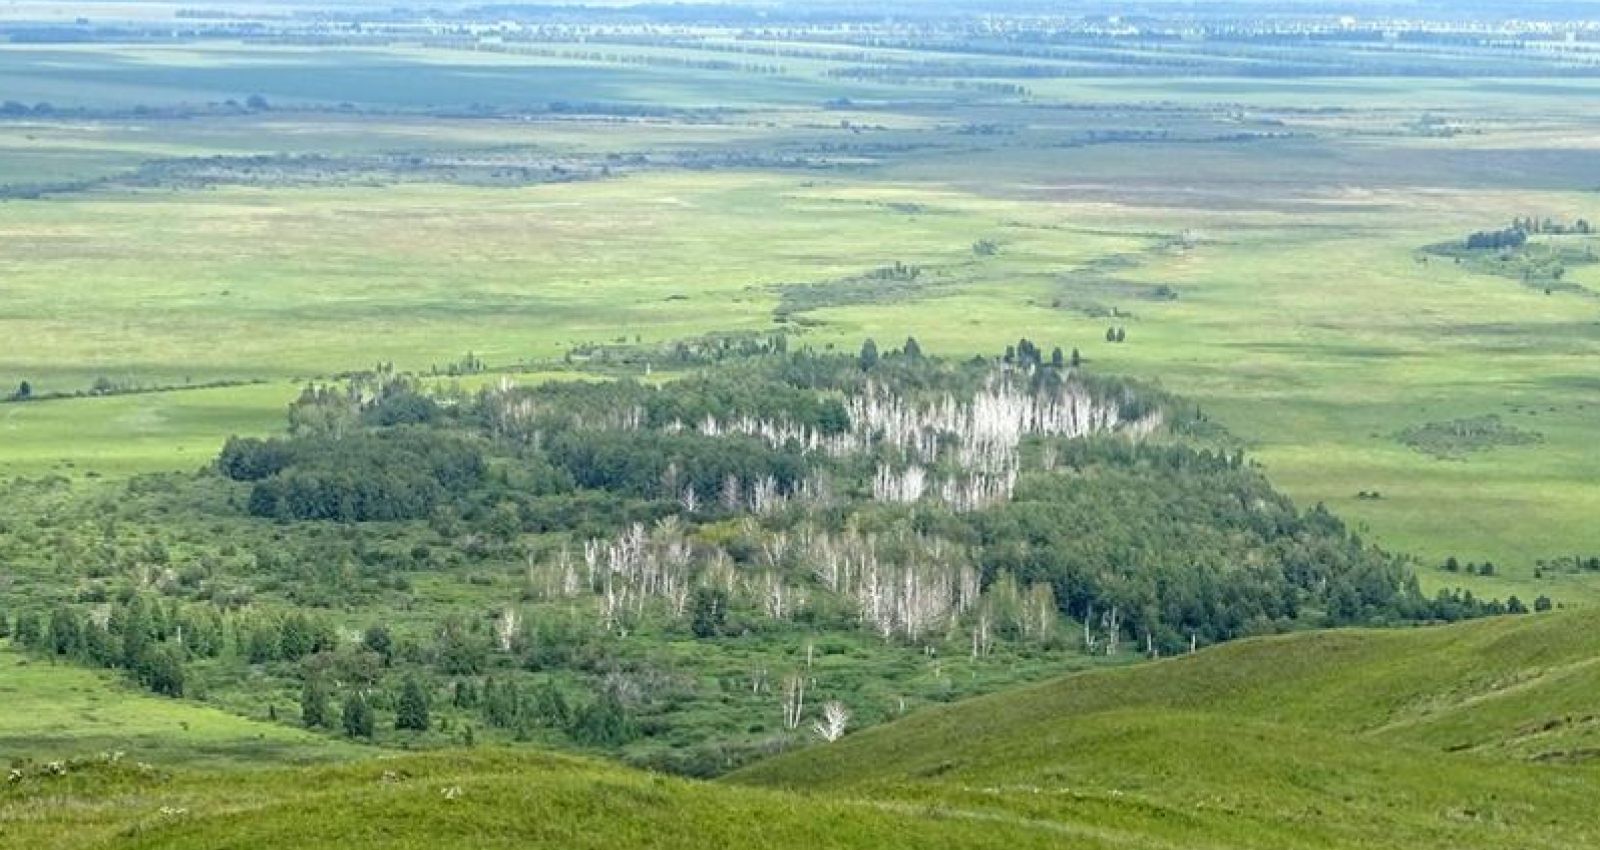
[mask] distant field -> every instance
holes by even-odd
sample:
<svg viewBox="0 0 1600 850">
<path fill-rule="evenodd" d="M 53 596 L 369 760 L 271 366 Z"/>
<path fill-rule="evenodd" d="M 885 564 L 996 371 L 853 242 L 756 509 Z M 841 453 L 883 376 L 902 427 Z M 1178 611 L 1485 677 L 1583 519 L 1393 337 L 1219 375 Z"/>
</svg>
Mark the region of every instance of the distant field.
<svg viewBox="0 0 1600 850">
<path fill-rule="evenodd" d="M 125 178 L 149 162 L 178 163 L 176 175 L 0 203 L 0 385 L 74 394 L 102 379 L 120 387 L 182 386 L 220 380 L 267 381 L 240 388 L 0 407 L 0 475 L 188 468 L 228 433 L 274 429 L 296 382 L 389 361 L 424 372 L 473 352 L 496 368 L 547 361 L 586 341 L 666 340 L 720 330 L 793 329 L 804 344 L 852 347 L 914 335 L 937 353 L 984 352 L 1022 336 L 1080 349 L 1093 368 L 1155 378 L 1215 415 L 1302 503 L 1326 502 L 1384 544 L 1420 556 L 1424 582 L 1577 602 L 1595 595 L 1586 576 L 1532 577 L 1536 559 L 1600 553 L 1593 432 L 1600 423 L 1600 333 L 1593 294 L 1542 291 L 1421 254 L 1421 248 L 1523 215 L 1600 218 L 1590 79 L 1389 77 L 1074 76 L 1025 79 L 1026 95 L 959 87 L 945 72 L 973 55 L 802 42 L 712 40 L 699 46 L 526 44 L 523 53 L 404 46 L 326 50 L 234 44 L 21 47 L 0 56 L 0 77 L 21 99 L 94 109 L 207 104 L 259 93 L 281 109 L 186 119 L 33 117 L 1 123 L 0 187 Z M 1401 431 L 1494 414 L 1535 440 L 1442 459 L 1404 445 Z M 327 173 L 182 177 L 208 156 L 328 156 Z M 570 164 L 588 179 L 469 185 L 456 171 L 478 161 L 538 170 Z M 662 115 L 507 117 L 556 100 L 661 107 Z M 858 282 L 899 261 L 924 270 L 913 286 L 881 293 Z M 362 170 L 365 156 L 430 161 L 410 183 Z M 1496 578 L 1436 572 L 1445 556 L 1497 564 Z M 838 74 L 863 63 L 917 70 L 907 77 L 858 81 Z M 1571 268 L 1565 281 L 1600 294 L 1600 265 Z M 492 120 L 452 114 L 464 99 L 508 113 Z M 1110 325 L 1126 327 L 1128 343 L 1104 343 Z M 401 72 L 408 86 L 378 85 Z"/>
</svg>

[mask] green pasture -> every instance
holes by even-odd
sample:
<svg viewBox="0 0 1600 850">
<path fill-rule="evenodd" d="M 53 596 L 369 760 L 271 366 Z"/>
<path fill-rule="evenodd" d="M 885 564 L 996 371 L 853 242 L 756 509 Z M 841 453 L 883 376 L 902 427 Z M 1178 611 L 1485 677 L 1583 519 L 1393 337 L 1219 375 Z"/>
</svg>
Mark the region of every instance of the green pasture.
<svg viewBox="0 0 1600 850">
<path fill-rule="evenodd" d="M 141 761 L 169 766 L 180 764 L 232 767 L 265 762 L 304 763 L 346 759 L 368 751 L 348 743 L 307 733 L 293 727 L 253 721 L 197 703 L 161 698 L 116 681 L 111 674 L 31 659 L 0 644 L 0 697 L 6 707 L 0 714 L 0 768 L 27 761 L 44 762 L 119 753 L 129 762 Z M 0 838 L 6 834 L 5 817 L 0 815 Z"/>
<path fill-rule="evenodd" d="M 974 97 L 935 83 L 857 84 L 825 75 L 857 60 L 819 42 L 710 41 L 698 48 L 535 43 L 528 54 L 406 46 L 322 50 L 237 44 L 20 46 L 0 57 L 0 78 L 20 99 L 99 108 L 208 102 L 260 93 L 285 109 L 193 120 L 29 118 L 0 124 L 0 183 L 37 184 L 122 174 L 149 160 L 217 155 L 434 153 L 479 157 L 604 157 L 694 151 L 813 157 L 850 166 L 659 170 L 585 182 L 505 188 L 413 184 L 95 191 L 0 203 L 0 393 L 28 380 L 37 394 L 84 393 L 99 380 L 121 388 L 183 387 L 217 381 L 264 381 L 233 388 L 0 405 L 0 471 L 124 473 L 199 464 L 227 434 L 272 430 L 298 383 L 386 361 L 424 373 L 472 352 L 496 368 L 538 368 L 581 343 L 667 340 L 716 330 L 773 330 L 786 286 L 805 285 L 814 300 L 786 322 L 802 344 L 854 348 L 867 335 L 892 346 L 912 334 L 935 353 L 986 352 L 1022 336 L 1082 351 L 1091 368 L 1140 375 L 1192 399 L 1243 442 L 1276 482 L 1304 503 L 1326 502 L 1376 541 L 1419 556 L 1425 583 L 1577 602 L 1594 595 L 1584 577 L 1531 577 L 1535 559 L 1600 552 L 1593 435 L 1600 422 L 1600 302 L 1582 291 L 1546 293 L 1420 251 L 1519 215 L 1599 219 L 1590 79 L 1102 77 L 1025 80 L 1029 96 Z M 557 100 L 729 108 L 697 116 L 550 116 L 534 121 L 425 116 L 427 108 L 457 106 L 470 100 L 512 109 Z M 1408 448 L 1395 436 L 1407 429 L 1491 414 L 1539 439 L 1443 459 Z M 914 286 L 882 299 L 856 291 L 863 276 L 897 262 L 921 267 Z M 644 63 L 698 59 L 782 65 L 779 75 Z M 964 55 L 873 47 L 871 62 L 970 61 Z M 1497 564 L 1497 577 L 1445 575 L 1431 568 L 1448 556 Z M 1600 293 L 1600 265 L 1572 267 L 1564 281 Z M 1113 144 L 1092 135 L 1107 130 L 1166 134 Z M 806 50 L 805 58 L 738 52 L 740 46 Z M 384 113 L 306 110 L 344 101 Z M 1127 343 L 1105 343 L 1107 326 L 1126 327 Z"/>
</svg>

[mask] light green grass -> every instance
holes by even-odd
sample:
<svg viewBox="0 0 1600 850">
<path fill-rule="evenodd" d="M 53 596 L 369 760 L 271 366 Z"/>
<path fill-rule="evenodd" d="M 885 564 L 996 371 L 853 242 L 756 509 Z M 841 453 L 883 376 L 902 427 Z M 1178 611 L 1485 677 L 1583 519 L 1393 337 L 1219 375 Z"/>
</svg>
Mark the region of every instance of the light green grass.
<svg viewBox="0 0 1600 850">
<path fill-rule="evenodd" d="M 181 764 L 226 767 L 280 763 L 305 763 L 344 759 L 372 752 L 334 739 L 314 735 L 287 726 L 253 721 L 195 703 L 158 697 L 116 681 L 112 675 L 30 658 L 0 645 L 0 767 L 27 760 L 46 762 L 121 752 L 127 760 L 170 766 Z M 6 834 L 0 815 L 0 838 Z"/>
</svg>

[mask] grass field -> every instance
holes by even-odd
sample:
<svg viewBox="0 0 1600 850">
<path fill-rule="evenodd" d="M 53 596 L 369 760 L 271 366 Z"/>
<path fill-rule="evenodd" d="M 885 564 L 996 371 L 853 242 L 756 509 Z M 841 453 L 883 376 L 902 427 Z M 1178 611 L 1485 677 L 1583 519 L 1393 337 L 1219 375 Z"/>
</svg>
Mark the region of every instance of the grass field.
<svg viewBox="0 0 1600 850">
<path fill-rule="evenodd" d="M 1583 215 L 1583 195 L 1391 187 L 1360 193 L 1298 183 L 1297 196 L 1267 199 L 1268 187 L 1229 187 L 1232 209 L 1176 208 L 1121 178 L 1119 161 L 1096 149 L 1029 152 L 1034 171 L 1098 176 L 1086 187 L 1025 184 L 1016 163 L 1000 166 L 992 189 L 971 178 L 936 183 L 932 167 L 819 179 L 759 171 L 640 175 L 608 181 L 519 188 L 450 187 L 223 189 L 202 193 L 103 194 L 0 205 L 8 309 L 0 324 L 16 344 L 0 355 L 0 374 L 33 382 L 36 392 L 84 391 L 99 377 L 131 386 L 265 379 L 259 386 L 0 408 L 0 421 L 12 436 L 0 461 L 15 473 L 57 468 L 63 460 L 106 473 L 179 466 L 226 434 L 275 428 L 294 382 L 388 360 L 423 371 L 473 352 L 497 367 L 550 359 L 577 344 L 621 338 L 659 341 L 715 330 L 772 328 L 783 284 L 841 281 L 899 261 L 929 269 L 911 297 L 824 302 L 796 316 L 808 344 L 853 347 L 866 335 L 893 341 L 914 334 L 933 352 L 988 351 L 1021 335 L 1081 348 L 1095 368 L 1140 374 L 1194 399 L 1246 442 L 1280 484 L 1305 502 L 1324 501 L 1366 526 L 1379 541 L 1438 564 L 1447 555 L 1497 562 L 1504 579 L 1473 581 L 1488 592 L 1582 599 L 1590 592 L 1569 582 L 1528 584 L 1535 559 L 1600 550 L 1594 525 L 1596 458 L 1588 449 L 1600 398 L 1592 356 L 1600 340 L 1591 300 L 1578 293 L 1545 294 L 1497 276 L 1472 274 L 1417 250 L 1535 203 L 1557 215 Z M 1408 449 L 1394 435 L 1411 426 L 1496 413 L 1541 436 L 1540 442 L 1443 460 Z M 1129 326 L 1128 344 L 1104 344 L 1107 324 Z M 1168 287 L 1176 298 L 1150 300 L 1139 287 Z M 979 239 L 1001 246 L 991 257 L 971 251 Z M 93 284 L 63 293 L 61 279 Z"/>
<path fill-rule="evenodd" d="M 73 666 L 58 666 L 34 660 L 0 645 L 0 695 L 7 709 L 0 716 L 0 766 L 91 757 L 104 753 L 120 753 L 130 762 L 229 768 L 272 763 L 298 764 L 348 759 L 371 751 L 280 725 L 249 721 L 223 711 L 189 702 L 158 698 L 115 682 L 112 677 Z M 5 817 L 0 815 L 0 838 L 5 836 Z"/>
</svg>

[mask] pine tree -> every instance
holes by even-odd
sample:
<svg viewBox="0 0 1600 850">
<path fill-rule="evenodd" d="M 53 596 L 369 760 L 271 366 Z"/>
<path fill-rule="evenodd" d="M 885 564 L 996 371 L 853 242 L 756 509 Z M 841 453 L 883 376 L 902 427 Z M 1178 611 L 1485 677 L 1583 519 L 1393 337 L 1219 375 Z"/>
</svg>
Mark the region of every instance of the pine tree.
<svg viewBox="0 0 1600 850">
<path fill-rule="evenodd" d="M 380 656 L 385 666 L 391 664 L 393 651 L 393 641 L 390 632 L 383 625 L 373 625 L 364 632 L 362 642 L 367 649 Z"/>
<path fill-rule="evenodd" d="M 424 689 L 416 679 L 408 676 L 403 685 L 397 706 L 395 725 L 396 730 L 409 730 L 425 733 L 430 727 L 430 721 L 428 697 Z"/>
<path fill-rule="evenodd" d="M 371 707 L 363 694 L 358 691 L 350 694 L 344 701 L 342 713 L 342 723 L 346 736 L 353 738 L 372 738 L 375 730 L 374 716 Z"/>
<path fill-rule="evenodd" d="M 284 619 L 279 637 L 279 656 L 284 660 L 295 661 L 312 652 L 316 641 L 311 623 L 305 615 L 295 611 Z"/>
<path fill-rule="evenodd" d="M 725 622 L 727 607 L 727 594 L 718 588 L 700 587 L 695 590 L 692 605 L 692 613 L 691 630 L 696 638 L 705 638 L 714 637 L 720 633 Z"/>
<path fill-rule="evenodd" d="M 327 726 L 331 718 L 328 716 L 329 708 L 329 695 L 327 687 L 320 676 L 308 675 L 304 680 L 301 698 L 301 719 L 304 726 L 311 728 Z"/>
<path fill-rule="evenodd" d="M 151 626 L 148 611 L 142 599 L 137 596 L 130 600 L 124 612 L 121 627 L 121 665 L 127 669 L 137 669 L 144 657 L 146 648 L 150 639 Z"/>
<path fill-rule="evenodd" d="M 149 647 L 137 668 L 140 678 L 155 693 L 173 697 L 180 697 L 184 694 L 185 676 L 180 650 L 172 645 L 162 644 Z"/>
<path fill-rule="evenodd" d="M 613 747 L 626 743 L 637 735 L 637 727 L 628 716 L 625 708 L 615 694 L 607 692 L 577 713 L 568 729 L 569 735 L 580 744 L 601 747 Z"/>
<path fill-rule="evenodd" d="M 860 351 L 859 360 L 861 370 L 869 370 L 876 366 L 879 360 L 879 352 L 874 340 L 868 338 L 863 344 Z"/>
<path fill-rule="evenodd" d="M 68 607 L 60 606 L 52 612 L 49 624 L 49 645 L 54 654 L 61 656 L 74 655 L 79 651 L 81 640 L 81 631 L 77 617 Z"/>
</svg>

